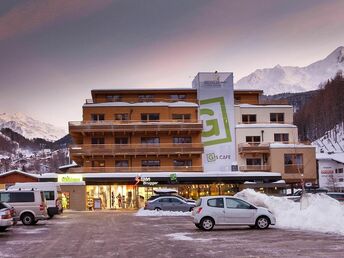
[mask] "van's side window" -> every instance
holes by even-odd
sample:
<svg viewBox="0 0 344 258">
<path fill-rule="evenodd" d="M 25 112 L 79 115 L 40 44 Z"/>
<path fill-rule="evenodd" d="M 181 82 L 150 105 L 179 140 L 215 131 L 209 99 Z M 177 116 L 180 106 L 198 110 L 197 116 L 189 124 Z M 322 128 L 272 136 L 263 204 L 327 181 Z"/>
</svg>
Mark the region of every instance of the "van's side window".
<svg viewBox="0 0 344 258">
<path fill-rule="evenodd" d="M 54 195 L 54 191 L 44 191 L 45 199 L 48 201 L 54 200 L 55 199 Z"/>
<path fill-rule="evenodd" d="M 10 194 L 8 193 L 0 193 L 0 201 L 6 202 L 10 202 Z"/>
<path fill-rule="evenodd" d="M 34 202 L 34 193 L 32 192 L 17 192 L 13 193 L 10 193 L 10 202 L 14 203 L 15 202 Z"/>
<path fill-rule="evenodd" d="M 207 201 L 207 205 L 211 207 L 224 208 L 224 203 L 223 198 L 212 198 L 214 199 L 210 199 Z"/>
</svg>

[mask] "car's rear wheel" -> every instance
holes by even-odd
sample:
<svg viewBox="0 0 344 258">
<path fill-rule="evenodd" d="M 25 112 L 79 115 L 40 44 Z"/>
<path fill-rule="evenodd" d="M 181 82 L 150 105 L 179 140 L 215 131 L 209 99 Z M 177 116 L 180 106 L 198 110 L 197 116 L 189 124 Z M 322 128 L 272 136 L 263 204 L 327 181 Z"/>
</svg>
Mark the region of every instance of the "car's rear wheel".
<svg viewBox="0 0 344 258">
<path fill-rule="evenodd" d="M 208 231 L 212 230 L 215 224 L 214 220 L 213 219 L 209 217 L 206 217 L 202 219 L 200 223 L 201 230 L 202 229 L 206 231 Z"/>
<path fill-rule="evenodd" d="M 259 229 L 265 229 L 269 227 L 270 223 L 270 221 L 268 217 L 264 216 L 261 216 L 257 218 L 256 223 L 256 227 Z"/>
<path fill-rule="evenodd" d="M 155 207 L 154 210 L 156 211 L 160 211 L 162 209 L 158 207 Z"/>
<path fill-rule="evenodd" d="M 33 225 L 35 220 L 34 221 L 34 216 L 30 213 L 25 213 L 21 216 L 21 220 L 24 225 Z"/>
</svg>

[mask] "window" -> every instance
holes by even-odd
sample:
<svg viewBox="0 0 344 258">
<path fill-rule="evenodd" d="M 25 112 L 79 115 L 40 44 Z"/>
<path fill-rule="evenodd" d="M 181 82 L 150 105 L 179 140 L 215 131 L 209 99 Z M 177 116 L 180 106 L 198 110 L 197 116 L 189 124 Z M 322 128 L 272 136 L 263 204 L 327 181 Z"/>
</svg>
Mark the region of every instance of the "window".
<svg viewBox="0 0 344 258">
<path fill-rule="evenodd" d="M 155 121 L 160 119 L 160 115 L 157 113 L 142 113 L 141 116 L 141 120 L 144 121 Z"/>
<path fill-rule="evenodd" d="M 93 160 L 92 163 L 92 167 L 105 167 L 105 161 L 103 160 Z"/>
<path fill-rule="evenodd" d="M 207 204 L 209 207 L 224 208 L 224 203 L 223 198 L 212 198 L 214 199 L 209 199 L 207 202 Z"/>
<path fill-rule="evenodd" d="M 173 137 L 173 143 L 176 144 L 192 143 L 192 138 L 190 137 Z"/>
<path fill-rule="evenodd" d="M 103 137 L 92 137 L 91 139 L 91 143 L 94 144 L 104 144 L 104 142 L 105 142 Z"/>
<path fill-rule="evenodd" d="M 118 102 L 122 100 L 122 96 L 118 95 L 107 95 L 106 97 L 107 101 L 112 102 Z"/>
<path fill-rule="evenodd" d="M 128 144 L 129 142 L 129 141 L 128 137 L 116 137 L 115 140 L 115 144 Z"/>
<path fill-rule="evenodd" d="M 114 115 L 114 119 L 116 120 L 120 120 L 124 121 L 125 120 L 129 120 L 129 116 L 128 113 L 118 113 Z"/>
<path fill-rule="evenodd" d="M 261 159 L 259 158 L 247 158 L 246 161 L 246 165 L 251 166 L 260 166 L 261 164 Z"/>
<path fill-rule="evenodd" d="M 141 137 L 141 143 L 144 144 L 159 144 L 160 142 L 160 141 L 159 137 Z"/>
<path fill-rule="evenodd" d="M 287 133 L 275 133 L 274 136 L 274 141 L 277 142 L 289 142 L 289 134 Z"/>
<path fill-rule="evenodd" d="M 160 167 L 160 160 L 142 160 L 141 163 L 142 167 Z"/>
<path fill-rule="evenodd" d="M 103 114 L 91 114 L 91 120 L 94 121 L 101 121 L 105 120 L 105 115 Z"/>
<path fill-rule="evenodd" d="M 251 207 L 251 205 L 243 201 L 238 199 L 226 198 L 226 207 L 230 209 L 250 209 Z"/>
<path fill-rule="evenodd" d="M 44 195 L 46 200 L 48 201 L 55 200 L 55 195 L 54 191 L 44 191 Z"/>
<path fill-rule="evenodd" d="M 260 143 L 260 136 L 246 136 L 246 142 L 249 143 Z"/>
<path fill-rule="evenodd" d="M 299 172 L 303 173 L 303 155 L 301 154 L 285 154 L 284 157 L 284 165 L 285 173 L 299 173 Z"/>
<path fill-rule="evenodd" d="M 174 100 L 185 100 L 186 98 L 186 94 L 173 94 L 169 96 L 171 97 L 170 98 Z"/>
<path fill-rule="evenodd" d="M 343 168 L 339 168 L 335 170 L 335 173 L 343 173 Z"/>
<path fill-rule="evenodd" d="M 192 160 L 173 160 L 173 165 L 177 167 L 185 167 L 192 166 Z"/>
<path fill-rule="evenodd" d="M 9 202 L 9 203 L 22 202 L 34 202 L 34 192 L 4 192 L 0 193 L 0 201 Z"/>
<path fill-rule="evenodd" d="M 138 98 L 140 102 L 152 101 L 154 98 L 154 96 L 150 94 L 146 94 L 142 95 L 139 95 Z"/>
<path fill-rule="evenodd" d="M 256 123 L 256 115 L 254 114 L 243 114 L 242 117 L 242 123 Z"/>
<path fill-rule="evenodd" d="M 175 120 L 190 120 L 191 118 L 191 114 L 172 114 L 172 119 Z"/>
<path fill-rule="evenodd" d="M 270 113 L 270 121 L 276 123 L 284 123 L 284 113 Z"/>
<path fill-rule="evenodd" d="M 340 178 L 339 177 L 338 182 L 344 182 L 344 178 Z"/>
<path fill-rule="evenodd" d="M 159 201 L 161 203 L 170 203 L 170 198 L 160 198 Z"/>
<path fill-rule="evenodd" d="M 115 163 L 115 167 L 129 167 L 129 163 L 128 160 L 116 160 Z"/>
<path fill-rule="evenodd" d="M 175 204 L 181 204 L 182 202 L 182 201 L 176 198 L 170 198 L 170 201 Z"/>
</svg>

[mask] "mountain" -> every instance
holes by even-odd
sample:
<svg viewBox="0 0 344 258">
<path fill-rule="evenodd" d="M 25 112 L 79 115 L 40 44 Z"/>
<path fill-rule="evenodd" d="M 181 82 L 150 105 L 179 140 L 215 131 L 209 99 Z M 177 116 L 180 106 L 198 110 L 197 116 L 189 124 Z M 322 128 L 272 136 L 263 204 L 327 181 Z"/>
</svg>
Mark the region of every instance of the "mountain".
<svg viewBox="0 0 344 258">
<path fill-rule="evenodd" d="M 264 93 L 269 95 L 286 92 L 298 92 L 309 91 L 317 89 L 319 85 L 334 77 L 338 71 L 344 71 L 344 47 L 342 46 L 336 49 L 324 59 L 316 62 L 304 67 L 284 66 L 277 65 L 272 68 L 259 69 L 247 76 L 240 79 L 235 85 L 235 89 L 260 89 L 264 90 Z"/>
<path fill-rule="evenodd" d="M 5 128 L 9 128 L 13 131 L 29 139 L 37 138 L 41 138 L 50 141 L 55 141 L 61 138 L 67 134 L 64 130 L 56 127 L 56 126 L 36 120 L 22 113 L 16 113 L 12 114 L 6 113 L 0 113 L 0 129 Z"/>
</svg>

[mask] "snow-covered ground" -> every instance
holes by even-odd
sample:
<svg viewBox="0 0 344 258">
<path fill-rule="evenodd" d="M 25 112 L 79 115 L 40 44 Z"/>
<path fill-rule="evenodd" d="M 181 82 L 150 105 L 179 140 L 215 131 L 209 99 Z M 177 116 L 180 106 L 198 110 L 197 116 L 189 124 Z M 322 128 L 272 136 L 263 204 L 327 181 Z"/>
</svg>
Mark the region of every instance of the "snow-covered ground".
<svg viewBox="0 0 344 258">
<path fill-rule="evenodd" d="M 191 216 L 191 212 L 187 212 L 171 211 L 165 211 L 145 210 L 142 208 L 134 215 L 139 216 L 148 216 L 146 217 L 155 216 Z"/>
<path fill-rule="evenodd" d="M 307 230 L 319 232 L 344 234 L 344 205 L 324 194 L 309 194 L 304 201 L 297 203 L 282 197 L 276 197 L 256 192 L 251 189 L 246 189 L 236 194 L 236 197 L 244 199 L 256 205 L 268 208 L 276 217 L 277 222 L 276 227 L 291 229 Z"/>
</svg>

